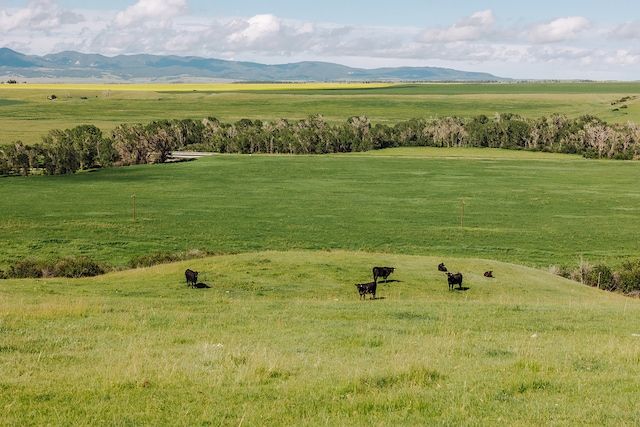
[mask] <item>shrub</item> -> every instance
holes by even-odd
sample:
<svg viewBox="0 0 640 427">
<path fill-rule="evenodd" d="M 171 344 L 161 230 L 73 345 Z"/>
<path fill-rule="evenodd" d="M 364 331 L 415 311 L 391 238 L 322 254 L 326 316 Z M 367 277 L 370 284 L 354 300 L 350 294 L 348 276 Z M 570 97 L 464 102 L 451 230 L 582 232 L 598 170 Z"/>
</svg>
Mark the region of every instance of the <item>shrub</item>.
<svg viewBox="0 0 640 427">
<path fill-rule="evenodd" d="M 96 276 L 104 273 L 108 268 L 95 262 L 89 258 L 84 256 L 76 257 L 71 256 L 59 259 L 47 261 L 30 258 L 21 260 L 10 266 L 8 271 L 1 276 L 7 278 L 31 278 L 54 277 L 67 277 L 72 278 Z"/>
<path fill-rule="evenodd" d="M 552 265 L 549 269 L 550 273 L 556 275 L 563 277 L 563 278 L 572 279 L 573 275 L 574 275 L 573 270 L 568 267 L 564 266 L 560 266 Z"/>
<path fill-rule="evenodd" d="M 84 255 L 79 257 L 69 256 L 58 260 L 55 264 L 53 270 L 53 275 L 57 277 L 66 277 L 73 278 L 97 276 L 97 275 L 104 274 L 105 268 Z"/>
<path fill-rule="evenodd" d="M 622 263 L 621 269 L 618 274 L 619 278 L 619 290 L 626 294 L 636 291 L 640 291 L 640 259 L 636 259 L 634 260 L 627 260 Z"/>
<path fill-rule="evenodd" d="M 586 284 L 593 287 L 597 287 L 604 290 L 612 291 L 616 289 L 617 285 L 614 275 L 611 269 L 607 266 L 603 264 L 598 264 L 590 269 L 585 276 L 584 280 Z"/>
<path fill-rule="evenodd" d="M 6 278 L 40 278 L 44 276 L 48 266 L 44 261 L 31 258 L 26 258 L 10 266 L 6 274 Z"/>
</svg>

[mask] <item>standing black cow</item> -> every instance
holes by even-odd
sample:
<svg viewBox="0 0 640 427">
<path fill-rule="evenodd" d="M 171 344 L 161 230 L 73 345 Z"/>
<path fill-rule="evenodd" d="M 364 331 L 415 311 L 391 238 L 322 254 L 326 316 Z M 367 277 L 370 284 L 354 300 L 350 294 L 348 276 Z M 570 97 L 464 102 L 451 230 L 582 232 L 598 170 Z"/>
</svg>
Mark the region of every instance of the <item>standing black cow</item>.
<svg viewBox="0 0 640 427">
<path fill-rule="evenodd" d="M 454 289 L 454 285 L 457 284 L 459 285 L 459 289 L 462 289 L 462 283 L 463 277 L 461 273 L 456 273 L 454 274 L 447 272 L 448 282 L 449 288 L 450 290 Z"/>
<path fill-rule="evenodd" d="M 394 272 L 395 268 L 393 267 L 374 267 L 372 271 L 373 271 L 374 284 L 375 283 L 377 283 L 377 277 L 381 277 L 387 280 L 388 276 Z"/>
<path fill-rule="evenodd" d="M 355 285 L 359 291 L 360 299 L 366 299 L 366 294 L 370 294 L 372 295 L 371 299 L 375 299 L 377 283 L 375 282 L 368 282 L 370 283 L 356 284 Z"/>
<path fill-rule="evenodd" d="M 198 274 L 198 273 L 199 272 L 188 269 L 185 272 L 186 282 L 187 280 L 187 285 L 191 287 L 195 287 L 197 282 Z"/>
</svg>

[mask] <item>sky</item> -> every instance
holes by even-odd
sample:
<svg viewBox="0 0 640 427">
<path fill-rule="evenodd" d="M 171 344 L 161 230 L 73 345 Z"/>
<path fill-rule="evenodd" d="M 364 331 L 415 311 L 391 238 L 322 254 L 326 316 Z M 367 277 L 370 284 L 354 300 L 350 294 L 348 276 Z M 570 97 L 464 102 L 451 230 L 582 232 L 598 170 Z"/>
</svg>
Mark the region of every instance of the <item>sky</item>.
<svg viewBox="0 0 640 427">
<path fill-rule="evenodd" d="M 226 1 L 204 0 L 0 0 L 0 45 L 26 54 L 43 55 L 69 50 L 113 56 L 144 53 L 162 55 L 194 56 L 269 64 L 280 64 L 304 61 L 324 61 L 362 68 L 425 66 L 452 68 L 465 71 L 486 72 L 502 77 L 518 79 L 568 79 L 640 81 L 640 2 L 636 0 L 599 1 L 569 0 L 508 1 L 444 0 L 439 1 L 421 0 L 325 0 L 310 2 L 299 0 L 236 0 Z"/>
</svg>

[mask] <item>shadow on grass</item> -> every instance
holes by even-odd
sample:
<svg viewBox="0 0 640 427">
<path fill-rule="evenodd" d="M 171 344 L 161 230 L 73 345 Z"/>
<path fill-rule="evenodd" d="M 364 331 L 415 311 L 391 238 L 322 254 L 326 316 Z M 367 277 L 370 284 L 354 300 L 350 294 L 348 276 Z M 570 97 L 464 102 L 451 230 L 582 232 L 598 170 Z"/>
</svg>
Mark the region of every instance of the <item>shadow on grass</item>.
<svg viewBox="0 0 640 427">
<path fill-rule="evenodd" d="M 194 288 L 202 289 L 205 288 L 209 288 L 211 287 L 206 284 L 201 282 L 194 284 Z"/>
</svg>

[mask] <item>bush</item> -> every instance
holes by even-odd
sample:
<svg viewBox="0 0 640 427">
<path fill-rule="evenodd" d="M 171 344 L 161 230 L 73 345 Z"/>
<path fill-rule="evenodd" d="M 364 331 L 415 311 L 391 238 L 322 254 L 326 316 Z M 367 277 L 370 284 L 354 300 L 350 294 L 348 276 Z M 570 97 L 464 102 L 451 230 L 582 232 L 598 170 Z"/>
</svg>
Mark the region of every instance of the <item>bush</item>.
<svg viewBox="0 0 640 427">
<path fill-rule="evenodd" d="M 19 261 L 15 264 L 10 266 L 9 269 L 6 273 L 6 278 L 40 278 L 44 276 L 48 266 L 45 261 L 28 258 Z"/>
<path fill-rule="evenodd" d="M 617 285 L 614 274 L 609 267 L 603 264 L 598 264 L 590 269 L 585 276 L 585 284 L 593 287 L 597 287 L 604 290 L 612 291 L 616 289 Z"/>
<path fill-rule="evenodd" d="M 53 275 L 57 277 L 65 277 L 74 278 L 98 276 L 96 275 L 104 274 L 105 270 L 102 266 L 85 256 L 76 257 L 70 256 L 58 260 L 55 264 L 53 270 Z"/>
<path fill-rule="evenodd" d="M 556 275 L 561 276 L 561 277 L 573 280 L 574 272 L 574 270 L 568 267 L 564 266 L 560 266 L 552 265 L 549 269 L 550 273 Z"/>
<path fill-rule="evenodd" d="M 619 285 L 618 287 L 620 291 L 626 294 L 636 291 L 640 291 L 640 259 L 636 259 L 634 260 L 628 260 L 623 262 L 621 269 L 618 274 L 619 278 Z"/>
<path fill-rule="evenodd" d="M 10 266 L 8 271 L 2 275 L 5 278 L 31 278 L 54 277 L 66 277 L 70 278 L 89 277 L 104 274 L 108 268 L 95 262 L 89 258 L 84 256 L 77 257 L 71 256 L 55 260 L 48 261 L 29 258 L 21 260 Z"/>
</svg>

